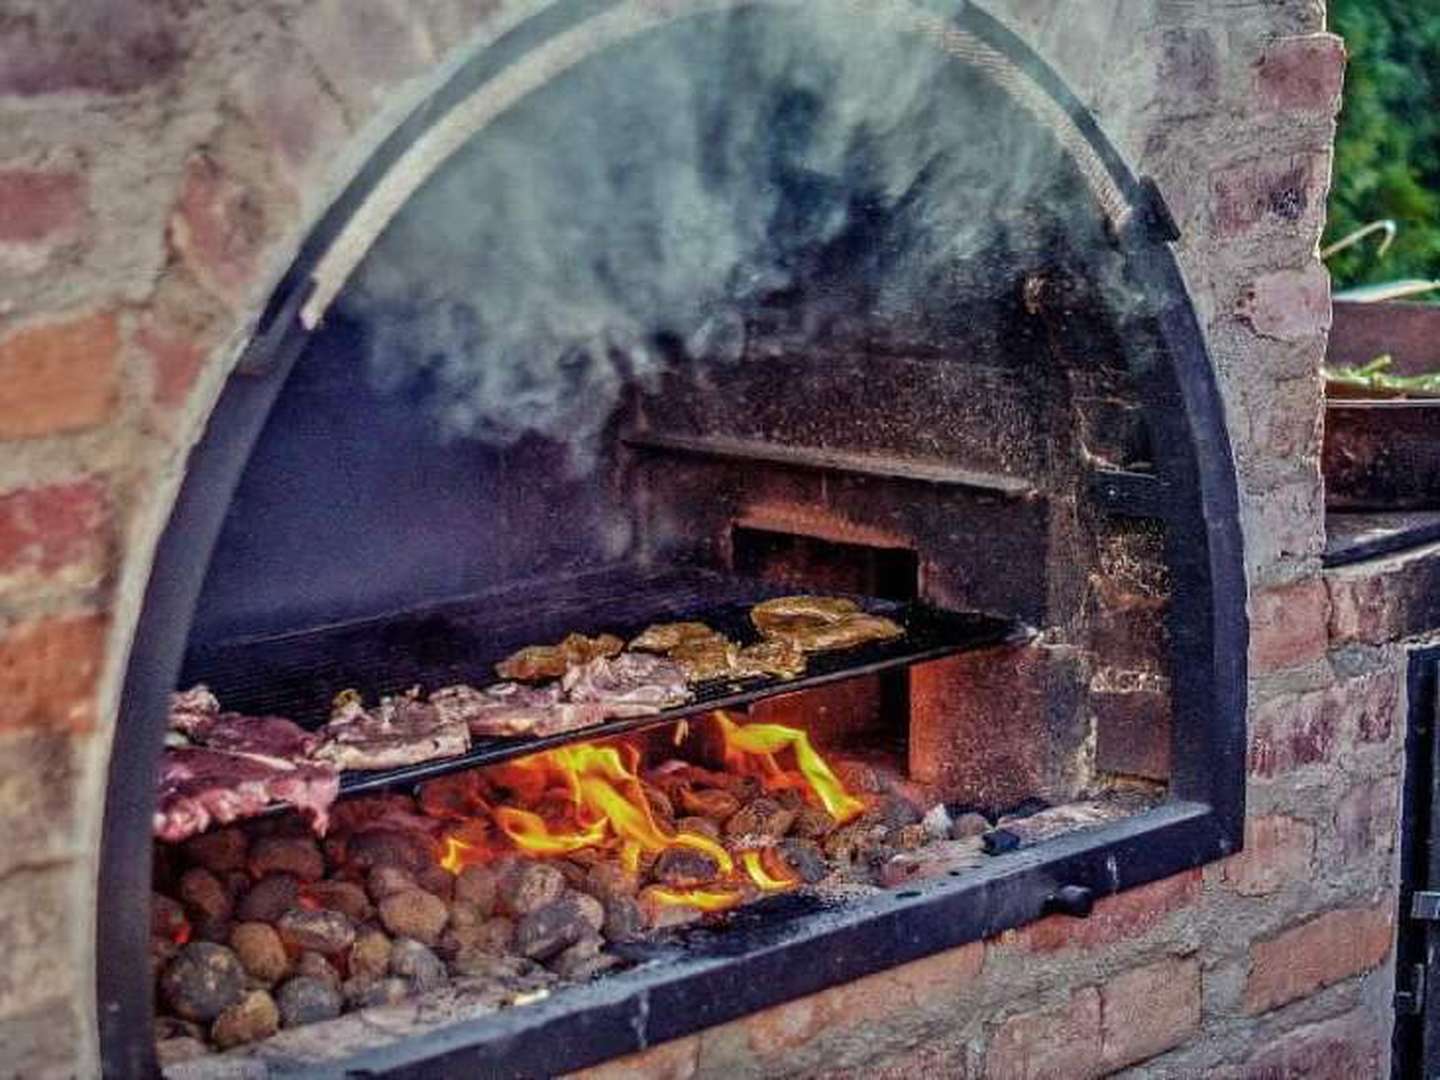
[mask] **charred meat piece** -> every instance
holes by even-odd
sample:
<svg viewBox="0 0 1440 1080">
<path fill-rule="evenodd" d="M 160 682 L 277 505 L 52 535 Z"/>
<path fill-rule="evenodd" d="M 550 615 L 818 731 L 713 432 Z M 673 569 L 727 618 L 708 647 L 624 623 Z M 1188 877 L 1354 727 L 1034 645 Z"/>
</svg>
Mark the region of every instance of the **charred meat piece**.
<svg viewBox="0 0 1440 1080">
<path fill-rule="evenodd" d="M 702 641 L 722 637 L 719 633 L 702 622 L 681 622 L 654 624 L 648 627 L 628 644 L 629 649 L 664 654 L 668 654 L 676 648 L 691 642 Z"/>
<path fill-rule="evenodd" d="M 624 642 L 614 635 L 604 634 L 591 638 L 574 632 L 557 645 L 524 647 L 497 665 L 495 670 L 503 679 L 530 682 L 562 677 L 568 668 L 581 665 L 600 657 L 614 657 L 624 648 Z"/>
<path fill-rule="evenodd" d="M 462 685 L 444 688 L 431 695 L 430 702 L 445 718 L 464 723 L 473 737 L 522 736 L 539 736 L 580 729 L 602 722 L 607 714 L 599 705 L 564 701 L 559 683 L 551 683 L 537 688 L 513 682 L 504 682 L 480 689 Z"/>
<path fill-rule="evenodd" d="M 686 684 L 684 669 L 671 660 L 642 653 L 627 652 L 613 658 L 600 657 L 567 672 L 562 682 L 563 688 L 572 703 L 601 705 L 607 717 L 634 717 L 654 714 L 688 701 L 693 695 Z"/>
<path fill-rule="evenodd" d="M 316 831 L 323 834 L 328 825 L 328 809 L 339 793 L 339 776 L 329 765 L 311 762 L 296 762 L 259 755 L 202 748 L 167 749 L 161 762 L 154 832 L 159 839 L 175 842 L 203 831 L 213 823 L 223 824 L 257 814 L 274 802 L 288 802 L 305 813 Z"/>
<path fill-rule="evenodd" d="M 807 665 L 804 652 L 792 642 L 778 638 L 771 638 L 740 648 L 737 658 L 737 665 L 744 675 L 767 675 L 782 678 L 794 678 L 804 673 Z"/>
<path fill-rule="evenodd" d="M 853 601 L 843 598 L 807 596 L 793 596 L 764 601 L 751 610 L 751 620 L 766 639 L 783 642 L 804 653 L 851 647 L 873 641 L 885 640 L 903 635 L 904 629 L 892 620 L 863 612 Z"/>
<path fill-rule="evenodd" d="M 314 756 L 344 769 L 384 769 L 458 755 L 469 749 L 470 739 L 468 727 L 464 722 L 442 716 L 440 710 L 409 695 L 384 698 L 376 709 L 366 710 L 352 696 L 342 695 L 329 722 L 322 731 L 322 741 Z"/>
<path fill-rule="evenodd" d="M 757 629 L 768 636 L 772 626 L 786 625 L 790 620 L 802 619 L 820 622 L 832 622 L 861 612 L 859 606 L 847 598 L 798 595 L 775 598 L 759 603 L 752 608 L 751 619 Z"/>
<path fill-rule="evenodd" d="M 688 680 L 692 682 L 702 682 L 737 677 L 742 674 L 738 664 L 739 647 L 718 633 L 704 638 L 694 638 L 680 643 L 667 651 L 667 656 L 682 667 Z"/>
<path fill-rule="evenodd" d="M 825 623 L 797 617 L 775 624 L 765 633 L 772 639 L 784 642 L 803 652 L 813 652 L 852 647 L 869 642 L 887 640 L 904 635 L 904 628 L 886 617 L 861 613 Z"/>
</svg>

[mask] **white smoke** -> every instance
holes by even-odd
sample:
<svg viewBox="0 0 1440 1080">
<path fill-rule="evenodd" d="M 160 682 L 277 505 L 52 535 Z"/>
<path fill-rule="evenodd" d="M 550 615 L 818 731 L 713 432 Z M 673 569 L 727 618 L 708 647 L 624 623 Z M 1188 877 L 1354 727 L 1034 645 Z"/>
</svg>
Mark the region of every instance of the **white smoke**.
<svg viewBox="0 0 1440 1080">
<path fill-rule="evenodd" d="M 747 331 L 757 311 L 784 305 L 807 336 L 862 315 L 878 325 L 915 322 L 918 312 L 940 313 L 959 290 L 982 288 L 997 259 L 1039 239 L 1065 200 L 1045 198 L 1046 186 L 1065 181 L 1058 149 L 1034 128 L 1006 117 L 1003 97 L 917 35 L 887 31 L 874 20 L 818 4 L 795 9 L 753 8 L 687 19 L 580 64 L 502 116 L 445 166 L 390 225 L 340 301 L 341 310 L 366 326 L 368 372 L 376 386 L 420 399 L 443 434 L 506 446 L 531 433 L 569 443 L 582 471 L 628 384 L 648 385 L 675 363 L 736 363 L 747 355 Z"/>
</svg>

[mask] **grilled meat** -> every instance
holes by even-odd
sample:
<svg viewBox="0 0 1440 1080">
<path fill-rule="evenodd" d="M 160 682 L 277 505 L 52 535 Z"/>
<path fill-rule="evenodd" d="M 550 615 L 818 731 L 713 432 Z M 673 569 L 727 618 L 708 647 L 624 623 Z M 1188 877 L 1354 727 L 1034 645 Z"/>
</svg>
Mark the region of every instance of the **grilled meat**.
<svg viewBox="0 0 1440 1080">
<path fill-rule="evenodd" d="M 600 705 L 564 701 L 559 683 L 533 687 L 514 682 L 504 682 L 481 689 L 460 685 L 444 688 L 431 695 L 429 701 L 445 719 L 465 723 L 473 737 L 520 736 L 541 736 L 588 727 L 604 721 L 606 713 Z"/>
<path fill-rule="evenodd" d="M 221 713 L 221 704 L 212 692 L 204 684 L 198 684 L 189 690 L 171 693 L 169 724 L 171 730 L 187 736 L 193 735 L 195 730 L 212 722 Z"/>
<path fill-rule="evenodd" d="M 339 777 L 335 769 L 323 763 L 290 761 L 261 755 L 204 748 L 166 749 L 161 764 L 153 831 L 159 839 L 175 842 L 204 831 L 213 823 L 224 824 L 259 813 L 274 802 L 288 802 L 305 813 L 316 832 L 323 834 L 328 826 L 327 810 L 339 793 Z"/>
<path fill-rule="evenodd" d="M 703 623 L 691 621 L 653 624 L 630 642 L 628 648 L 635 650 L 665 654 L 685 644 L 721 637 L 719 633 Z"/>
<path fill-rule="evenodd" d="M 567 671 L 562 681 L 562 688 L 572 703 L 601 705 L 606 717 L 629 717 L 651 715 L 684 703 L 694 696 L 686 684 L 684 668 L 671 660 L 643 653 L 626 652 L 614 658 L 600 657 Z"/>
<path fill-rule="evenodd" d="M 905 634 L 902 626 L 885 617 L 862 613 L 831 621 L 822 621 L 798 616 L 772 621 L 766 633 L 770 639 L 780 641 L 806 653 L 853 647 L 864 643 L 891 639 Z"/>
<path fill-rule="evenodd" d="M 758 629 L 768 637 L 771 627 L 786 625 L 797 618 L 818 622 L 833 622 L 860 612 L 859 606 L 847 598 L 799 595 L 782 597 L 761 602 L 752 608 L 751 620 Z"/>
<path fill-rule="evenodd" d="M 624 642 L 614 635 L 602 634 L 593 638 L 573 632 L 557 645 L 526 646 L 496 665 L 496 671 L 503 679 L 530 682 L 562 677 L 568 668 L 584 664 L 598 657 L 614 657 L 624 648 Z"/>
<path fill-rule="evenodd" d="M 807 664 L 804 652 L 792 642 L 778 638 L 770 638 L 741 648 L 737 656 L 737 665 L 743 674 L 756 676 L 767 675 L 788 679 L 804 674 Z"/>
<path fill-rule="evenodd" d="M 344 769 L 376 770 L 395 767 L 462 754 L 469 749 L 470 738 L 467 724 L 452 717 L 442 716 L 440 710 L 409 695 L 384 698 L 376 709 L 367 710 L 352 697 L 342 695 L 330 721 L 322 731 L 322 741 L 313 756 Z"/>
</svg>

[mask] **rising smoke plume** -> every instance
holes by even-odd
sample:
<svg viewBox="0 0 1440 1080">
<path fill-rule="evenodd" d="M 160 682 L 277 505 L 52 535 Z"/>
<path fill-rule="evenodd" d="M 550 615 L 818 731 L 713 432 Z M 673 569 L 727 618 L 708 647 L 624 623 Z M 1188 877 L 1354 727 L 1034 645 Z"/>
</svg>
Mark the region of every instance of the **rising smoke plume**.
<svg viewBox="0 0 1440 1080">
<path fill-rule="evenodd" d="M 784 303 L 809 336 L 860 313 L 882 325 L 942 309 L 960 287 L 972 288 L 1041 226 L 1048 187 L 1064 182 L 1059 152 L 1034 126 L 1017 123 L 1004 96 L 918 35 L 886 31 L 877 21 L 825 3 L 781 8 L 755 7 L 685 19 L 584 62 L 511 109 L 451 160 L 398 216 L 354 277 L 340 309 L 365 327 L 368 375 L 377 386 L 419 398 L 441 433 L 506 447 L 529 433 L 570 443 L 576 468 L 583 471 L 628 382 L 647 385 L 676 362 L 734 364 L 747 358 L 747 329 L 758 311 Z"/>
</svg>

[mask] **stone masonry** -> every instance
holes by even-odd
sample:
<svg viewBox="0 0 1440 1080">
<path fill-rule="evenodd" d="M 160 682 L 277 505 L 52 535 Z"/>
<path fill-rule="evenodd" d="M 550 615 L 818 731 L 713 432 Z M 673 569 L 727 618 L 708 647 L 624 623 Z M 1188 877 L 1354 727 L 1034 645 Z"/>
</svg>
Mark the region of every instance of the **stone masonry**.
<svg viewBox="0 0 1440 1080">
<path fill-rule="evenodd" d="M 1321 575 L 1320 367 L 1329 323 L 1328 282 L 1317 258 L 1345 50 L 1325 29 L 1322 0 L 990 0 L 989 7 L 1037 44 L 1094 109 L 1136 167 L 1158 179 L 1185 233 L 1178 251 L 1221 377 L 1242 479 L 1253 622 L 1248 849 L 1231 860 L 1104 901 L 1089 922 L 1047 921 L 803 999 L 589 1072 L 587 1076 L 1080 1077 L 1123 1071 L 1136 1076 L 1366 1076 L 1386 1070 L 1403 694 L 1401 639 L 1426 627 L 1406 602 L 1405 577 L 1433 573 L 1434 552 L 1370 569 Z M 102 5 L 10 0 L 0 21 L 0 563 L 0 1075 L 96 1074 L 92 923 L 107 753 L 139 597 L 186 458 L 268 293 L 321 211 L 403 112 L 440 78 L 441 65 L 540 6 L 538 0 L 114 0 Z"/>
</svg>

